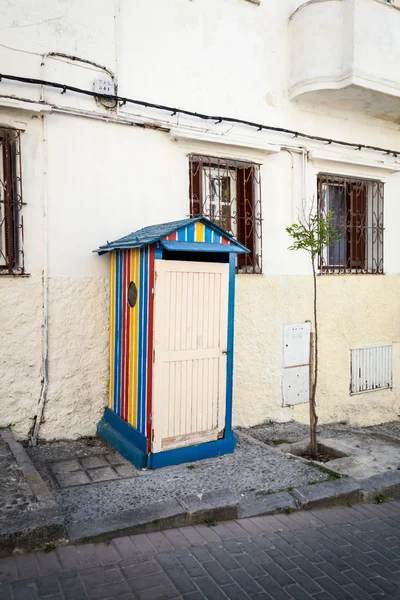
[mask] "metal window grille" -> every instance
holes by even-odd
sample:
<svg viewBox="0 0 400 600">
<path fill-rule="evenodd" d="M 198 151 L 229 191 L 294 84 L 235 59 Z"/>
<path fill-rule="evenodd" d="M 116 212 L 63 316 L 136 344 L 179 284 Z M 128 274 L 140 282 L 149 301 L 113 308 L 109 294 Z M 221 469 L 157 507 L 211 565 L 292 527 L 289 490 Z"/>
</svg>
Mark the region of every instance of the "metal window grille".
<svg viewBox="0 0 400 600">
<path fill-rule="evenodd" d="M 20 132 L 14 129 L 0 128 L 0 274 L 24 274 L 23 232 L 21 170 Z"/>
<path fill-rule="evenodd" d="M 355 394 L 393 387 L 392 386 L 392 344 L 385 344 L 387 345 L 371 346 L 356 348 L 351 350 L 351 378 L 350 393 Z"/>
<path fill-rule="evenodd" d="M 249 254 L 237 255 L 237 273 L 261 273 L 262 245 L 262 239 L 261 230 L 262 226 L 261 201 L 260 166 L 249 162 L 218 158 L 191 154 L 189 158 L 189 181 L 190 217 L 205 216 L 232 235 L 250 250 Z"/>
<path fill-rule="evenodd" d="M 384 194 L 384 185 L 381 181 L 360 179 L 327 174 L 318 174 L 318 204 L 321 217 L 331 211 L 333 215 L 333 220 L 332 224 L 339 234 L 339 239 L 323 251 L 320 257 L 321 274 L 334 273 L 382 274 L 384 272 L 383 255 L 384 216 L 383 208 Z"/>
</svg>

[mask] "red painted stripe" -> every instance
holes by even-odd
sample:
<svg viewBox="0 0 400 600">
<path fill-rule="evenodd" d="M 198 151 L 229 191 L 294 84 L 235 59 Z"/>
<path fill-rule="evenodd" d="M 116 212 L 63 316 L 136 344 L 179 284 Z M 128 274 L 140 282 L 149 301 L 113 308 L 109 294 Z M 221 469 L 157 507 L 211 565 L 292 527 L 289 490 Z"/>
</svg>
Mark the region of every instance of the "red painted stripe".
<svg viewBox="0 0 400 600">
<path fill-rule="evenodd" d="M 229 241 L 227 240 L 228 239 L 222 236 L 221 239 L 222 244 L 229 244 Z"/>
<path fill-rule="evenodd" d="M 176 241 L 177 239 L 177 232 L 175 232 L 171 234 L 168 237 L 168 239 L 172 241 Z"/>
<path fill-rule="evenodd" d="M 121 300 L 122 306 L 122 340 L 121 375 L 121 418 L 125 420 L 127 417 L 125 408 L 126 404 L 125 399 L 127 391 L 126 370 L 127 338 L 127 329 L 126 325 L 127 313 L 127 288 L 126 284 L 127 276 L 127 255 L 130 251 L 123 251 L 123 256 L 122 290 L 122 296 Z"/>
<path fill-rule="evenodd" d="M 153 327 L 154 305 L 153 293 L 154 285 L 154 245 L 151 245 L 149 249 L 149 280 L 148 303 L 148 353 L 147 376 L 146 421 L 146 433 L 148 440 L 148 451 L 151 452 L 151 421 L 150 416 L 152 413 L 152 382 L 153 360 Z"/>
</svg>

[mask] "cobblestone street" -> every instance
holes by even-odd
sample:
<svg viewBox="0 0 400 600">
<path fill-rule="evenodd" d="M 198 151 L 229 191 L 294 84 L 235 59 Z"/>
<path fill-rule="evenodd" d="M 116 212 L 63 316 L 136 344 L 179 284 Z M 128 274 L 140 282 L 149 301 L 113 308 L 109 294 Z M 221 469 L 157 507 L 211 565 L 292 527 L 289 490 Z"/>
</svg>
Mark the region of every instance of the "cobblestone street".
<svg viewBox="0 0 400 600">
<path fill-rule="evenodd" d="M 218 599 L 319 600 L 343 600 L 400 599 L 400 501 L 374 505 L 360 505 L 350 508 L 335 508 L 226 522 L 211 526 L 197 526 L 113 539 L 113 542 L 61 547 L 47 553 L 39 552 L 2 559 L 0 563 L 0 600 L 114 600 L 162 600 L 183 598 L 187 600 Z"/>
</svg>

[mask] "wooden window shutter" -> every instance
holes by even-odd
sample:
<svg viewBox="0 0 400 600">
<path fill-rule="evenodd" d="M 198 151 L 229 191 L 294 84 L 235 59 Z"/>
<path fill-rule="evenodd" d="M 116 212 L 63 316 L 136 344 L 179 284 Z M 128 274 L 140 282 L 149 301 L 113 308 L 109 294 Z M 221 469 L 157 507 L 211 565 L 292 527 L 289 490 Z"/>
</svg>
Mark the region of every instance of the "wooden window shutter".
<svg viewBox="0 0 400 600">
<path fill-rule="evenodd" d="M 190 216 L 194 217 L 203 216 L 203 205 L 201 196 L 202 190 L 201 179 L 202 169 L 201 162 L 190 160 L 189 167 L 189 185 L 190 207 Z"/>
<path fill-rule="evenodd" d="M 6 260 L 10 271 L 15 265 L 15 256 L 16 252 L 14 224 L 14 214 L 12 180 L 13 173 L 12 154 L 12 148 L 9 135 L 6 133 L 3 139 L 3 162 L 4 184 L 4 222 L 5 244 Z"/>
<path fill-rule="evenodd" d="M 238 241 L 247 247 L 251 252 L 247 254 L 239 254 L 237 258 L 237 263 L 238 267 L 251 266 L 255 265 L 255 248 L 254 203 L 254 174 L 252 166 L 246 168 L 237 168 L 237 237 Z"/>
<path fill-rule="evenodd" d="M 367 220 L 367 187 L 364 183 L 363 185 L 355 185 L 351 186 L 349 219 L 350 225 L 350 237 L 349 241 L 350 249 L 350 268 L 364 269 L 366 266 L 366 242 Z"/>
</svg>

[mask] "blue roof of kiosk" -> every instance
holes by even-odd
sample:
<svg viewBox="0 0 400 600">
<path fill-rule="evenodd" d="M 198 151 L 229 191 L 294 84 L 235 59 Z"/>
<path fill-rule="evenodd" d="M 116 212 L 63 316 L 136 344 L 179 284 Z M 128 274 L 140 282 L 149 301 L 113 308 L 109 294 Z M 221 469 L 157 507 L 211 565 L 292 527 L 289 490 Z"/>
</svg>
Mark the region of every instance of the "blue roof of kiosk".
<svg viewBox="0 0 400 600">
<path fill-rule="evenodd" d="M 250 252 L 245 246 L 240 243 L 230 234 L 205 217 L 201 216 L 200 217 L 190 218 L 146 227 L 121 238 L 101 246 L 94 251 L 101 255 L 108 252 L 119 249 L 125 249 L 140 248 L 156 242 L 182 228 L 196 222 L 200 221 L 227 239 L 233 244 L 247 252 Z M 203 242 L 196 242 L 200 244 Z"/>
</svg>

